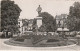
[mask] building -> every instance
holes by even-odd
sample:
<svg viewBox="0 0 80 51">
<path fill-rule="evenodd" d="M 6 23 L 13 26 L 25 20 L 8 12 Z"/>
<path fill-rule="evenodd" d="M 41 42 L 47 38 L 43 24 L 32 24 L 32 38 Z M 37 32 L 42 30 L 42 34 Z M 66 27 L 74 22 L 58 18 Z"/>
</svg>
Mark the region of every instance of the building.
<svg viewBox="0 0 80 51">
<path fill-rule="evenodd" d="M 64 27 L 67 28 L 66 22 L 67 18 L 67 14 L 60 14 L 62 15 L 57 15 L 55 16 L 56 20 L 57 27 L 60 28 Z"/>
<path fill-rule="evenodd" d="M 29 23 L 28 19 L 24 19 L 22 20 L 23 26 L 23 33 L 28 31 L 28 28 L 27 30 L 28 26 L 28 21 Z"/>
<path fill-rule="evenodd" d="M 21 34 L 23 34 L 28 31 L 32 31 L 33 25 L 33 19 L 27 20 L 29 19 L 18 19 L 18 26 Z"/>
<path fill-rule="evenodd" d="M 28 25 L 28 31 L 32 31 L 33 25 L 33 19 L 30 19 Z"/>
<path fill-rule="evenodd" d="M 22 19 L 18 19 L 18 27 L 21 34 L 23 33 L 23 28 L 22 25 L 23 27 Z"/>
</svg>

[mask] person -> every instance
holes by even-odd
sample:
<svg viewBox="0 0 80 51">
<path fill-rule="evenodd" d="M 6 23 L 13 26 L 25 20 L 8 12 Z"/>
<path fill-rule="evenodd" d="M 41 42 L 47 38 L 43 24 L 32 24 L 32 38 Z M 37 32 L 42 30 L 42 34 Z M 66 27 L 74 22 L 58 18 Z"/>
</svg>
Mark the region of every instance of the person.
<svg viewBox="0 0 80 51">
<path fill-rule="evenodd" d="M 14 31 L 15 30 L 11 29 L 11 37 L 13 37 Z"/>
<path fill-rule="evenodd" d="M 61 22 L 59 20 L 58 24 L 58 27 L 61 27 Z"/>
<path fill-rule="evenodd" d="M 3 33 L 1 37 L 4 38 L 5 36 L 5 29 L 2 31 Z"/>
<path fill-rule="evenodd" d="M 8 31 L 6 31 L 6 38 L 8 38 Z"/>
<path fill-rule="evenodd" d="M 5 38 L 7 37 L 6 32 L 6 28 L 5 30 L 4 28 L 2 37 L 6 37 Z"/>
</svg>

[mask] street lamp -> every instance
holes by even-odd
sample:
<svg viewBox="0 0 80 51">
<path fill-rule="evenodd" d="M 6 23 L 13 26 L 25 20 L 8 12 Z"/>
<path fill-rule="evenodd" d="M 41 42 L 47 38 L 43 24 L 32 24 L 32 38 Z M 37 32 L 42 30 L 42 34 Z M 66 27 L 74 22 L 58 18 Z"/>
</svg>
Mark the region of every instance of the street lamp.
<svg viewBox="0 0 80 51">
<path fill-rule="evenodd" d="M 62 17 L 63 23 L 62 29 L 63 33 L 62 36 L 63 34 L 63 39 L 65 34 L 64 29 L 64 19 L 66 18 Z"/>
</svg>

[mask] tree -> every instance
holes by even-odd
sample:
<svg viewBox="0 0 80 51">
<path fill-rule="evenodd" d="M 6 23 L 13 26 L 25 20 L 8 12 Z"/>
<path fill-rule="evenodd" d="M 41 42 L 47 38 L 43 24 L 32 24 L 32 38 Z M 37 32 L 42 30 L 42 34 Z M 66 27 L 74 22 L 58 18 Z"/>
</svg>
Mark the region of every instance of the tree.
<svg viewBox="0 0 80 51">
<path fill-rule="evenodd" d="M 21 10 L 17 4 L 14 4 L 14 1 L 7 0 L 5 1 L 1 1 L 1 30 L 4 31 L 2 30 L 6 29 L 11 32 L 16 32 L 18 29 L 17 25 L 18 23 L 18 19 L 20 15 Z"/>
<path fill-rule="evenodd" d="M 68 18 L 67 22 L 68 28 L 72 31 L 79 31 L 80 29 L 79 24 L 80 26 L 80 3 L 79 2 L 75 2 L 73 6 L 70 7 L 69 14 L 67 20 Z"/>
<path fill-rule="evenodd" d="M 40 26 L 38 30 L 41 32 L 45 32 L 46 30 L 45 24 L 43 24 L 42 26 L 41 24 L 41 28 Z"/>
<path fill-rule="evenodd" d="M 33 26 L 32 24 L 33 27 L 32 29 L 33 31 L 34 32 L 38 31 L 36 30 L 37 24 L 37 20 L 35 19 L 33 21 Z"/>
<path fill-rule="evenodd" d="M 52 15 L 47 12 L 42 12 L 40 15 L 41 18 L 42 16 L 42 28 L 45 29 L 46 32 L 52 32 L 56 30 L 56 21 Z"/>
<path fill-rule="evenodd" d="M 24 26 L 28 26 L 29 22 L 29 20 L 27 19 L 22 19 L 23 25 Z"/>
</svg>

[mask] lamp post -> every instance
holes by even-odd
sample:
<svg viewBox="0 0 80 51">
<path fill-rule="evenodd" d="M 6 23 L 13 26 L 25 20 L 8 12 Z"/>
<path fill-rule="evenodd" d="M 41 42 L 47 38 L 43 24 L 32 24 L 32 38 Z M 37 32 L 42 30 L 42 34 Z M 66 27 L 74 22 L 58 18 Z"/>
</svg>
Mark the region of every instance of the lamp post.
<svg viewBox="0 0 80 51">
<path fill-rule="evenodd" d="M 64 28 L 64 19 L 66 18 L 62 17 L 63 21 L 62 32 L 63 30 L 63 39 L 65 35 Z"/>
</svg>

